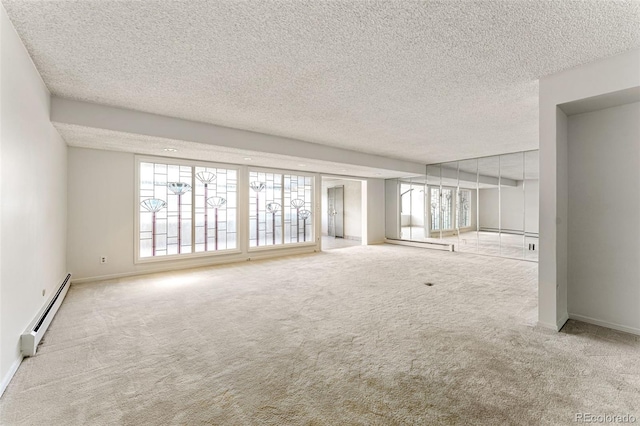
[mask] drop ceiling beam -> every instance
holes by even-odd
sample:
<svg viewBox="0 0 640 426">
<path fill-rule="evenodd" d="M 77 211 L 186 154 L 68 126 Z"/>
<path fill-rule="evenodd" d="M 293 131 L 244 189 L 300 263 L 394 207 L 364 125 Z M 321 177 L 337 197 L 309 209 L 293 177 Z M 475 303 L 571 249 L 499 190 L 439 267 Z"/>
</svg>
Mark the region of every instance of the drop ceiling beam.
<svg viewBox="0 0 640 426">
<path fill-rule="evenodd" d="M 304 158 L 390 170 L 411 174 L 424 174 L 426 168 L 423 164 L 388 158 L 299 140 L 221 126 L 116 107 L 56 97 L 51 98 L 51 122 L 62 123 L 156 137 L 193 142 L 217 146 Z"/>
</svg>

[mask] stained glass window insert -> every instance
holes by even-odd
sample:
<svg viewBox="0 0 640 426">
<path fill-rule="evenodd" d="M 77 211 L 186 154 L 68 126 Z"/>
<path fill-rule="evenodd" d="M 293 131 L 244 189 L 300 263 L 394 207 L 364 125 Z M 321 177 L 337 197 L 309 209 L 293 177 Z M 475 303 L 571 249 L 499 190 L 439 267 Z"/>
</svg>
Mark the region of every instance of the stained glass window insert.
<svg viewBox="0 0 640 426">
<path fill-rule="evenodd" d="M 146 258 L 189 254 L 199 252 L 233 249 L 237 248 L 237 188 L 238 170 L 232 169 L 160 162 L 140 161 L 139 169 L 139 258 Z"/>
<path fill-rule="evenodd" d="M 141 162 L 140 167 L 140 180 L 139 193 L 140 207 L 139 228 L 140 232 L 139 249 L 140 257 L 162 256 L 188 253 L 192 252 L 191 228 L 192 218 L 192 198 L 191 193 L 192 167 L 175 164 L 169 164 Z"/>
<path fill-rule="evenodd" d="M 457 218 L 458 228 L 463 228 L 471 226 L 471 190 L 462 189 L 458 191 L 457 208 Z"/>
<path fill-rule="evenodd" d="M 249 237 L 250 247 L 257 247 L 313 241 L 313 235 L 314 219 L 312 214 L 313 208 L 313 188 L 314 178 L 310 176 L 274 173 L 258 171 L 249 171 Z"/>
<path fill-rule="evenodd" d="M 283 244 L 282 233 L 282 199 L 283 195 L 282 186 L 282 174 L 256 171 L 249 171 L 249 242 L 251 247 L 278 245 Z"/>
<path fill-rule="evenodd" d="M 237 170 L 217 167 L 195 167 L 195 252 L 205 252 L 232 249 L 237 249 L 237 225 L 236 221 L 237 213 Z"/>
</svg>

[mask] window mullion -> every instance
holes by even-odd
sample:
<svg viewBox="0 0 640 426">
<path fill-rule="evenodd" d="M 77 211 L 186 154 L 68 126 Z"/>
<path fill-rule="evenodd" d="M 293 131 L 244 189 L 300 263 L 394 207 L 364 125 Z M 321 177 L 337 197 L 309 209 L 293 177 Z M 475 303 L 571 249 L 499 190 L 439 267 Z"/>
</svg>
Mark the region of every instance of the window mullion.
<svg viewBox="0 0 640 426">
<path fill-rule="evenodd" d="M 281 203 L 282 207 L 281 212 L 281 244 L 284 245 L 285 243 L 285 201 L 284 203 L 285 197 L 284 174 L 285 173 L 280 173 L 281 179 Z"/>
<path fill-rule="evenodd" d="M 192 189 L 191 194 L 192 198 L 191 224 L 191 253 L 196 253 L 196 229 L 195 231 L 196 223 L 196 198 L 195 194 L 196 192 L 196 187 L 195 166 L 191 166 L 191 185 Z"/>
</svg>

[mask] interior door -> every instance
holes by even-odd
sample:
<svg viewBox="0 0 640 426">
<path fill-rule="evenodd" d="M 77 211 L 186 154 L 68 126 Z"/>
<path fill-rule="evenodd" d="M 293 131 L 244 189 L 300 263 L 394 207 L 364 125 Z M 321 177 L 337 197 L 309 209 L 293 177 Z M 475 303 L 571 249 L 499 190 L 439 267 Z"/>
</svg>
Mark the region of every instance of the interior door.
<svg viewBox="0 0 640 426">
<path fill-rule="evenodd" d="M 335 188 L 331 187 L 333 188 L 328 188 L 327 204 L 328 224 L 328 235 L 335 237 L 335 217 L 336 213 L 335 206 Z"/>
<path fill-rule="evenodd" d="M 335 229 L 335 237 L 344 238 L 344 186 L 338 186 L 333 188 L 335 192 L 334 193 L 334 205 L 335 213 L 334 217 Z"/>
</svg>

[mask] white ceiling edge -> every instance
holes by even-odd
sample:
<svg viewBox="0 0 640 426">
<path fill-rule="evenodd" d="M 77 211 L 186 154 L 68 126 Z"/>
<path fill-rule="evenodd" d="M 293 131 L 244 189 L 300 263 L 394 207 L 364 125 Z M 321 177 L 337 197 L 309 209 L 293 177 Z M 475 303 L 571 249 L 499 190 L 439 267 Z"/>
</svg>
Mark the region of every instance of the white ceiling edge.
<svg viewBox="0 0 640 426">
<path fill-rule="evenodd" d="M 131 152 L 140 154 L 169 156 L 178 158 L 213 161 L 235 164 L 244 164 L 274 168 L 283 168 L 338 175 L 374 178 L 388 178 L 425 173 L 426 165 L 281 137 L 121 108 L 55 97 L 51 97 L 51 120 L 69 146 Z M 177 152 L 165 152 L 164 148 L 175 148 Z"/>
<path fill-rule="evenodd" d="M 637 86 L 613 92 L 587 98 L 561 104 L 557 106 L 568 116 L 586 113 L 608 108 L 624 105 L 637 102 L 640 102 L 640 87 Z"/>
</svg>

